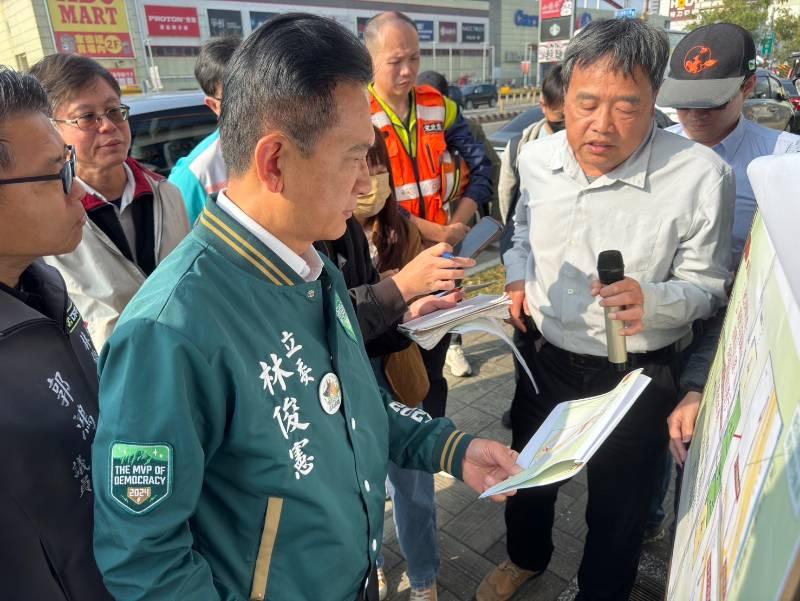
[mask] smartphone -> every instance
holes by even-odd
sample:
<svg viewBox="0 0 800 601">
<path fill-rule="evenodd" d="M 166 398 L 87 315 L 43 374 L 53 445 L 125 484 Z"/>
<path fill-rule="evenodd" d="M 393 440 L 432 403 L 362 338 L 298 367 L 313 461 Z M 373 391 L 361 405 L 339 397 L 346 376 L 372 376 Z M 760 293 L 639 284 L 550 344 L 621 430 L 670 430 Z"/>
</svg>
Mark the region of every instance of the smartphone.
<svg viewBox="0 0 800 601">
<path fill-rule="evenodd" d="M 467 234 L 463 240 L 454 248 L 453 255 L 463 257 L 474 258 L 493 242 L 499 240 L 502 235 L 503 229 L 503 225 L 492 217 L 486 216 L 481 219 Z"/>
</svg>

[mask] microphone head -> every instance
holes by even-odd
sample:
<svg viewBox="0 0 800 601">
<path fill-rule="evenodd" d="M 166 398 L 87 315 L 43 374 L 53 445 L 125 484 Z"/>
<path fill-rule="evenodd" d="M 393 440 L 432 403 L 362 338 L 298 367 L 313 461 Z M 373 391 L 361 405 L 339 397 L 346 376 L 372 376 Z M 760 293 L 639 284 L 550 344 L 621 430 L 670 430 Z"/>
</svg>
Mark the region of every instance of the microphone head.
<svg viewBox="0 0 800 601">
<path fill-rule="evenodd" d="M 621 252 L 617 250 L 607 250 L 601 252 L 598 257 L 597 268 L 599 279 L 602 283 L 607 285 L 624 279 L 624 265 Z"/>
</svg>

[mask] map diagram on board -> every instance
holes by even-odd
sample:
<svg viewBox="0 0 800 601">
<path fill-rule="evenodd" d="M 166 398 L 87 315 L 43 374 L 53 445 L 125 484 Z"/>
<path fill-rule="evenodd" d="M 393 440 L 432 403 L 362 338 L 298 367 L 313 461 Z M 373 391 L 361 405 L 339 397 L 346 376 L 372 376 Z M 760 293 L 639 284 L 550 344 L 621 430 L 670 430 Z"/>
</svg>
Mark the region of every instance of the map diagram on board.
<svg viewBox="0 0 800 601">
<path fill-rule="evenodd" d="M 786 278 L 761 218 L 757 215 L 731 297 L 718 350 L 710 372 L 684 473 L 667 599 L 673 601 L 781 600 L 788 571 L 792 570 L 800 543 L 800 460 L 796 430 L 800 432 L 800 310 L 786 282 Z"/>
</svg>

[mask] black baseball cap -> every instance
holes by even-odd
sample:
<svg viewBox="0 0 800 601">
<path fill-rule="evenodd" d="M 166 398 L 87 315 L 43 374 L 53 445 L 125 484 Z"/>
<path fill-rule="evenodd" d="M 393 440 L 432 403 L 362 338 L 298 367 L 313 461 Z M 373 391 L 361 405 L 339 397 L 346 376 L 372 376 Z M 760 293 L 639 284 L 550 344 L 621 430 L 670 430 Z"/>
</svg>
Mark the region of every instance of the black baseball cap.
<svg viewBox="0 0 800 601">
<path fill-rule="evenodd" d="M 756 71 L 756 51 L 754 41 L 750 33 L 741 27 L 730 23 L 718 23 L 700 27 L 685 36 L 675 48 L 670 59 L 670 70 L 662 85 L 657 98 L 657 105 L 666 107 L 707 109 L 724 105 L 734 97 L 744 81 Z"/>
</svg>

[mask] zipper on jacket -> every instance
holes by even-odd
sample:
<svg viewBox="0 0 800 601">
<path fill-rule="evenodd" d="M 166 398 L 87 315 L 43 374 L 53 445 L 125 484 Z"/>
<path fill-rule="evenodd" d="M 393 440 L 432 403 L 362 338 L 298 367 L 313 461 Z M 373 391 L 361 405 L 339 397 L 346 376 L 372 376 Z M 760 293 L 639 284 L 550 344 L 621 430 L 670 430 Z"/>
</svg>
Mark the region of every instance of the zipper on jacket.
<svg viewBox="0 0 800 601">
<path fill-rule="evenodd" d="M 0 339 L 9 337 L 19 331 L 31 326 L 43 323 L 55 323 L 52 319 L 44 317 L 25 321 L 14 325 L 1 331 L 0 332 Z"/>
</svg>

